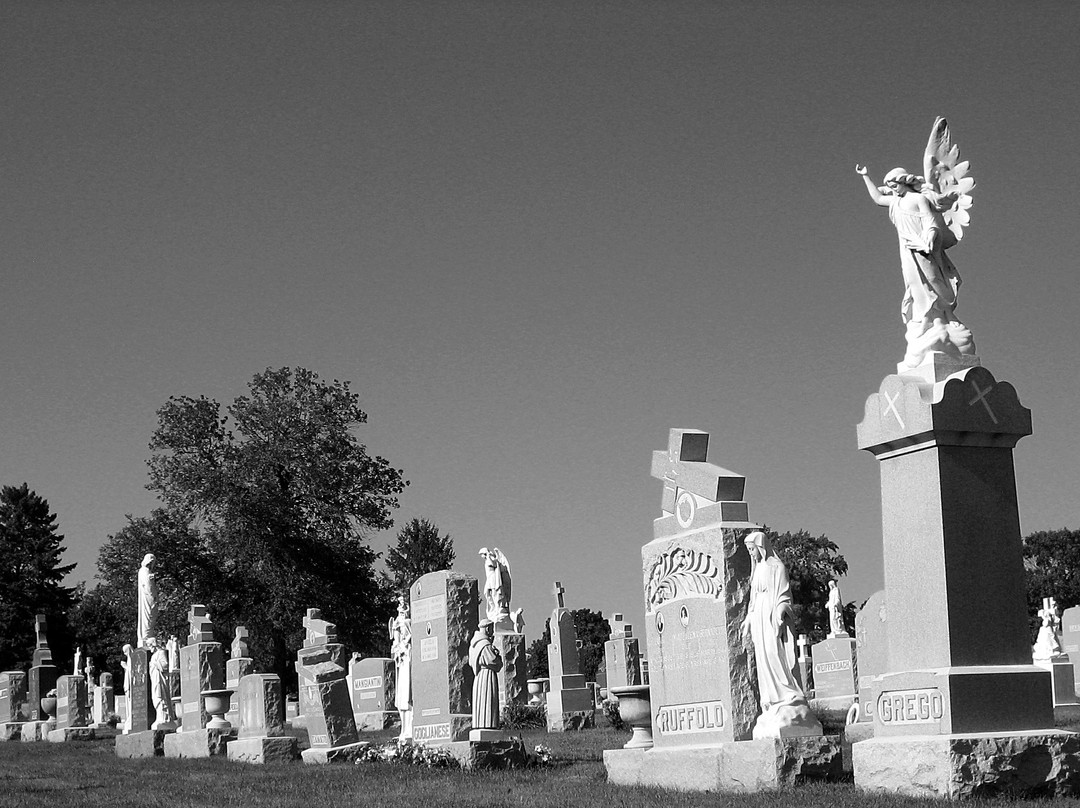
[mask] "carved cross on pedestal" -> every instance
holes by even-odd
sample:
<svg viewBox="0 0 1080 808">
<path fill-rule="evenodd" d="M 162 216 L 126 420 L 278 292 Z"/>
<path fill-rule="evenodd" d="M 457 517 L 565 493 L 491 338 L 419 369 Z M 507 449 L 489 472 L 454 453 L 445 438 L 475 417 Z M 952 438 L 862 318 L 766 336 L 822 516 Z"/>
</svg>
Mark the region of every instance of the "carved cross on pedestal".
<svg viewBox="0 0 1080 808">
<path fill-rule="evenodd" d="M 235 628 L 235 633 L 231 648 L 231 658 L 247 658 L 249 651 L 248 641 L 249 633 L 245 626 L 240 625 Z"/>
<path fill-rule="evenodd" d="M 610 639 L 632 638 L 632 626 L 624 622 L 624 615 L 621 613 L 614 613 L 608 620 L 610 631 Z"/>
<path fill-rule="evenodd" d="M 39 649 L 47 646 L 47 626 L 45 614 L 37 614 L 35 618 L 35 626 L 36 644 Z"/>
<path fill-rule="evenodd" d="M 1038 613 L 1043 622 L 1043 625 L 1049 626 L 1055 630 L 1060 621 L 1057 612 L 1056 600 L 1052 597 L 1043 598 L 1043 606 Z"/>
<path fill-rule="evenodd" d="M 564 594 L 565 590 L 560 581 L 555 581 L 553 589 L 553 594 L 555 594 L 557 601 L 557 608 L 565 608 L 564 599 Z"/>
<path fill-rule="evenodd" d="M 799 655 L 803 660 L 809 656 L 810 641 L 806 634 L 799 634 L 797 642 L 799 649 Z"/>
</svg>

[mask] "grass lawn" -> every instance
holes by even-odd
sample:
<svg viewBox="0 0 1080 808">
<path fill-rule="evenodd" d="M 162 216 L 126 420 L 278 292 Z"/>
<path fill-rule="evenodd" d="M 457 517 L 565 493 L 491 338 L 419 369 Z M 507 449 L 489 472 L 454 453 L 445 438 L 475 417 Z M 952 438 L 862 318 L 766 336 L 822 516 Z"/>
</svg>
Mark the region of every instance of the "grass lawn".
<svg viewBox="0 0 1080 808">
<path fill-rule="evenodd" d="M 541 742 L 553 749 L 555 759 L 550 766 L 524 770 L 474 773 L 387 763 L 317 766 L 299 764 L 260 766 L 232 763 L 226 759 L 192 760 L 163 759 L 123 760 L 116 757 L 110 741 L 60 744 L 0 742 L 0 806 L 55 808 L 79 806 L 190 808 L 206 806 L 249 806 L 331 808 L 341 806 L 425 806 L 444 808 L 472 806 L 586 806 L 590 808 L 664 807 L 798 808 L 871 806 L 885 808 L 932 804 L 929 800 L 860 795 L 851 784 L 812 785 L 785 792 L 748 795 L 683 794 L 652 789 L 608 786 L 602 762 L 602 749 L 620 747 L 630 733 L 599 729 L 579 733 L 551 734 L 538 730 L 521 733 L 529 749 Z M 989 801 L 1000 806 L 1078 806 L 1077 800 L 1058 799 L 1051 801 Z"/>
</svg>

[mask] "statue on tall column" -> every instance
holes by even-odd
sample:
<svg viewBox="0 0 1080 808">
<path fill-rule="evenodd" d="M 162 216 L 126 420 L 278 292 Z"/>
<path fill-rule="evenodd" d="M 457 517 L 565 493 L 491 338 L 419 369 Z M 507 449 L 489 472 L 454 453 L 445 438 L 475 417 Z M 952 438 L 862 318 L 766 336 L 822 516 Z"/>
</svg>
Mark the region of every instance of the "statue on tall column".
<svg viewBox="0 0 1080 808">
<path fill-rule="evenodd" d="M 842 597 L 837 580 L 830 580 L 828 584 L 828 593 L 827 608 L 830 624 L 828 637 L 845 637 L 849 636 L 844 622 Z"/>
<path fill-rule="evenodd" d="M 870 197 L 877 205 L 889 208 L 889 216 L 898 234 L 905 293 L 901 307 L 902 319 L 906 326 L 907 351 L 902 365 L 914 369 L 930 352 L 941 352 L 954 357 L 976 355 L 972 333 L 955 315 L 960 276 L 946 251 L 958 244 L 970 219 L 968 211 L 972 203 L 969 193 L 976 183 L 967 175 L 969 164 L 959 159 L 959 148 L 953 145 L 947 119 L 937 117 L 924 153 L 924 176 L 916 175 L 897 167 L 885 174 L 883 187 L 879 187 L 871 180 L 866 166 L 856 165 L 856 171 L 863 179 Z"/>
<path fill-rule="evenodd" d="M 401 721 L 401 739 L 412 738 L 411 664 L 411 649 L 412 635 L 408 604 L 404 595 L 400 595 L 398 601 L 398 611 L 396 616 L 390 620 L 388 628 L 391 641 L 391 652 L 395 665 L 395 707 L 399 710 Z"/>
<path fill-rule="evenodd" d="M 472 694 L 472 729 L 499 729 L 500 723 L 499 708 L 500 704 L 498 682 L 498 672 L 502 669 L 503 661 L 500 653 L 493 643 L 494 625 L 490 619 L 479 620 L 479 625 L 470 644 L 469 661 L 474 673 L 474 680 Z"/>
<path fill-rule="evenodd" d="M 158 595 L 155 574 L 152 567 L 155 561 L 155 556 L 149 553 L 145 555 L 138 573 L 137 583 L 138 601 L 137 639 L 136 647 L 146 647 L 147 638 L 154 636 L 159 612 Z"/>
<path fill-rule="evenodd" d="M 745 536 L 744 543 L 751 557 L 750 595 L 747 615 L 742 625 L 742 631 L 751 637 L 756 665 L 759 700 L 762 712 L 754 724 L 753 739 L 823 734 L 820 723 L 809 709 L 805 695 L 795 675 L 795 641 L 790 621 L 791 601 L 789 577 L 785 566 L 776 553 L 767 534 L 757 530 Z"/>
</svg>

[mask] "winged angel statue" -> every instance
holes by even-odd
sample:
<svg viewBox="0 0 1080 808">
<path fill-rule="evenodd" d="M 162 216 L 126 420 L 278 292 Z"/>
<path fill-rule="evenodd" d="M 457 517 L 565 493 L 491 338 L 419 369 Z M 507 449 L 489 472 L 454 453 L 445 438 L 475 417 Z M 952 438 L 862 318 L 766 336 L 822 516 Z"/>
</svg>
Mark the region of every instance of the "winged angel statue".
<svg viewBox="0 0 1080 808">
<path fill-rule="evenodd" d="M 896 168 L 885 174 L 883 187 L 879 187 L 869 178 L 867 166 L 856 165 L 856 172 L 862 176 L 871 199 L 878 205 L 889 208 L 889 216 L 897 231 L 905 290 L 901 311 L 906 328 L 907 351 L 902 366 L 912 368 L 920 364 L 930 352 L 941 352 L 954 356 L 975 356 L 975 346 L 971 331 L 954 315 L 961 278 L 946 251 L 961 241 L 964 227 L 970 222 L 971 192 L 976 182 L 968 176 L 969 162 L 960 160 L 959 147 L 953 144 L 947 120 L 939 116 L 934 123 L 925 151 L 922 176 L 911 174 L 903 168 Z"/>
</svg>

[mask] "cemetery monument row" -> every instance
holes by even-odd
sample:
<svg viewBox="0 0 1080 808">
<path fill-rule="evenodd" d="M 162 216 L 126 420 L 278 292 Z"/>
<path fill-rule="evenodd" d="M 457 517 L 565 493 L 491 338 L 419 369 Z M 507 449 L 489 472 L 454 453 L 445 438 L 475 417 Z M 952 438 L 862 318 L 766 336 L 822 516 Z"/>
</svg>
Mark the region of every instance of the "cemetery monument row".
<svg viewBox="0 0 1080 808">
<path fill-rule="evenodd" d="M 609 782 L 628 785 L 653 785 L 681 790 L 748 791 L 791 785 L 798 779 L 837 776 L 841 761 L 838 739 L 824 735 L 794 674 L 794 641 L 787 618 L 791 603 L 787 573 L 759 526 L 749 521 L 743 476 L 707 462 L 709 434 L 695 430 L 671 429 L 667 451 L 653 452 L 652 475 L 663 482 L 662 515 L 653 522 L 654 539 L 642 548 L 653 747 L 604 751 Z"/>
<path fill-rule="evenodd" d="M 960 277 L 947 251 L 958 243 L 969 220 L 973 183 L 943 117 L 935 121 L 925 152 L 923 177 L 898 168 L 886 173 L 884 187 L 876 187 L 864 166 L 856 166 L 874 203 L 887 208 L 899 240 L 904 291 L 901 312 L 907 335 L 904 358 L 866 402 L 863 421 L 858 425 L 858 446 L 876 455 L 880 467 L 885 586 L 888 605 L 887 670 L 874 680 L 874 738 L 853 744 L 854 782 L 862 789 L 957 797 L 994 791 L 1075 793 L 1080 785 L 1080 745 L 1075 734 L 1054 731 L 1050 673 L 1032 664 L 1012 450 L 1031 430 L 1031 416 L 1010 384 L 999 381 L 981 365 L 970 330 L 955 316 Z"/>
</svg>

